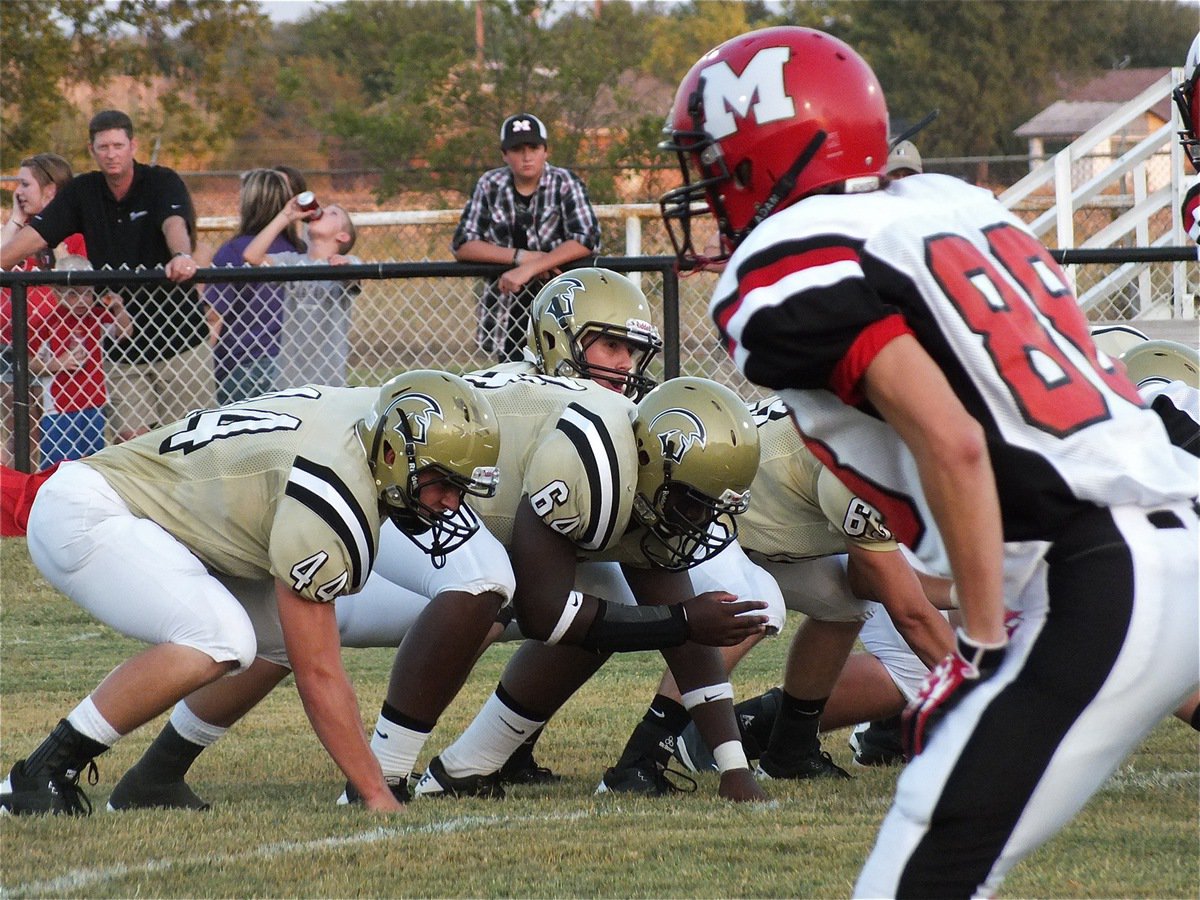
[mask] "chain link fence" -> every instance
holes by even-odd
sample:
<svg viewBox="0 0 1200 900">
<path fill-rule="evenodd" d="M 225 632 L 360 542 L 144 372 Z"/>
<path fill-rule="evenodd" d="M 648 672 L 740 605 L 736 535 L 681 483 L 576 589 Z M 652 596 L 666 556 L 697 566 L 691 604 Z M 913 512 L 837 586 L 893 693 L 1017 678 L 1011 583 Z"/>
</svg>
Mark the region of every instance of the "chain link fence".
<svg viewBox="0 0 1200 900">
<path fill-rule="evenodd" d="M 37 468 L 96 449 L 96 422 L 100 421 L 102 445 L 115 439 L 125 421 L 170 421 L 190 411 L 310 380 L 354 385 L 379 383 L 399 371 L 428 367 L 470 372 L 496 362 L 477 342 L 478 303 L 485 283 L 499 268 L 446 262 L 458 211 L 419 213 L 355 213 L 359 236 L 353 254 L 376 264 L 350 267 L 310 266 L 281 269 L 203 269 L 194 289 L 164 294 L 161 272 L 0 273 L 0 285 L 13 288 L 13 335 L 1 398 L 5 465 Z M 667 345 L 651 374 L 694 374 L 715 378 L 751 400 L 764 392 L 742 380 L 718 344 L 706 308 L 717 276 L 711 273 L 675 274 L 669 239 L 654 206 L 599 208 L 605 254 L 598 260 L 638 280 L 658 318 Z M 1194 319 L 1200 278 L 1197 262 L 1160 257 L 1142 267 L 1102 260 L 1104 251 L 1066 251 L 1081 294 L 1108 279 L 1115 286 L 1107 298 L 1086 310 L 1092 322 L 1128 321 L 1156 310 Z M 213 248 L 232 236 L 236 221 L 210 218 L 201 222 L 201 240 Z M 121 306 L 133 319 L 133 330 L 148 349 L 140 356 L 123 349 Z M 124 303 L 100 305 L 86 298 L 89 287 L 97 300 L 119 291 Z M 1155 251 L 1128 250 L 1123 257 L 1153 259 Z M 18 430 L 30 435 L 24 450 L 15 439 Z M 1148 287 L 1153 310 L 1139 299 Z M 1112 275 L 1125 269 L 1135 273 L 1121 280 Z M 133 416 L 126 407 L 141 402 L 140 410 Z M 27 427 L 20 427 L 20 412 L 27 412 Z M 1174 296 L 1180 283 L 1186 297 Z"/>
</svg>

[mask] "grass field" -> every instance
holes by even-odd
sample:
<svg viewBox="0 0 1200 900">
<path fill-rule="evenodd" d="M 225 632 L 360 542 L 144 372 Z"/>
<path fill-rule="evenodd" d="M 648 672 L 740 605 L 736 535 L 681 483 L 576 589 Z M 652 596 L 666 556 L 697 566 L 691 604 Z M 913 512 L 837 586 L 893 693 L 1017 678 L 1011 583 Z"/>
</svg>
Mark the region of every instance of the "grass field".
<svg viewBox="0 0 1200 900">
<path fill-rule="evenodd" d="M 594 787 L 650 698 L 661 664 L 653 653 L 616 658 L 564 710 L 541 741 L 539 759 L 566 777 L 553 787 L 512 789 L 506 801 L 417 801 L 392 818 L 333 805 L 344 781 L 311 732 L 290 680 L 194 766 L 192 782 L 215 807 L 209 813 L 101 813 L 109 790 L 161 726 L 155 722 L 98 759 L 102 781 L 89 791 L 98 811 L 91 819 L 0 818 L 0 894 L 6 897 L 570 897 L 846 897 L 893 794 L 896 771 L 855 770 L 851 783 L 768 784 L 771 804 L 745 807 L 717 801 L 715 776 L 701 778 L 698 792 L 658 801 L 594 797 Z M 1004 896 L 1194 898 L 1200 895 L 1200 780 L 1196 733 L 1172 719 L 1162 724 L 1065 831 L 1014 871 L 1005 886 Z M 99 624 L 48 586 L 29 563 L 23 540 L 0 541 L 3 586 L 0 634 L 0 763 L 6 772 L 113 667 L 141 647 Z M 487 653 L 435 731 L 422 762 L 454 738 L 489 693 L 513 647 L 497 646 Z M 368 722 L 373 721 L 386 681 L 390 651 L 349 650 L 344 654 Z M 773 685 L 781 669 L 786 637 L 766 644 L 748 658 L 735 681 L 740 697 Z M 825 742 L 838 763 L 850 765 L 843 731 Z"/>
</svg>

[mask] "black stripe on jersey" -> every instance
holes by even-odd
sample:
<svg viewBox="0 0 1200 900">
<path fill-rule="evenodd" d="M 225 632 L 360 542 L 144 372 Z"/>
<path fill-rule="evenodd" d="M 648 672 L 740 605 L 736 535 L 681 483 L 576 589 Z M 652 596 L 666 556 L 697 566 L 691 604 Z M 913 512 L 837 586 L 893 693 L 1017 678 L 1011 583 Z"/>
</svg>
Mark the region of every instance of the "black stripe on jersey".
<svg viewBox="0 0 1200 900">
<path fill-rule="evenodd" d="M 736 284 L 730 293 L 716 301 L 712 314 L 713 320 L 722 321 L 725 309 L 740 300 L 741 288 L 748 276 L 760 269 L 770 266 L 789 256 L 806 253 L 815 250 L 833 247 L 844 247 L 853 250 L 856 254 L 860 254 L 865 241 L 844 236 L 824 234 L 818 237 L 784 241 L 770 245 L 757 252 L 750 255 L 738 266 Z M 722 338 L 727 337 L 722 330 Z"/>
<path fill-rule="evenodd" d="M 573 403 L 568 405 L 556 426 L 574 445 L 589 483 L 591 506 L 586 529 L 580 542 L 584 547 L 595 549 L 606 547 L 616 531 L 620 497 L 619 468 L 614 442 L 607 429 L 603 418 L 578 404 Z M 588 432 L 568 417 L 571 412 L 588 423 Z"/>
<path fill-rule="evenodd" d="M 771 389 L 796 388 L 827 389 L 831 373 L 861 331 L 868 325 L 891 312 L 862 279 L 844 279 L 832 285 L 813 286 L 776 304 L 758 309 L 745 324 L 740 335 L 740 345 L 747 354 L 743 372 L 750 381 Z M 814 239 L 782 241 L 751 255 L 738 266 L 738 286 L 733 294 L 720 298 L 714 308 L 714 319 L 721 323 L 729 307 L 740 302 L 749 291 L 805 269 L 799 258 L 808 255 L 817 267 L 822 251 L 845 249 L 859 255 L 863 241 L 836 235 L 823 235 Z M 795 269 L 788 272 L 787 259 L 798 258 Z M 779 272 L 765 271 L 778 266 Z"/>
<path fill-rule="evenodd" d="M 284 493 L 303 504 L 323 520 L 334 532 L 347 550 L 352 566 L 352 592 L 361 589 L 373 567 L 376 549 L 371 538 L 372 531 L 366 515 L 353 493 L 333 469 L 297 455 L 292 467 L 326 490 L 327 496 L 290 476 Z M 367 558 L 362 557 L 364 548 Z"/>
</svg>

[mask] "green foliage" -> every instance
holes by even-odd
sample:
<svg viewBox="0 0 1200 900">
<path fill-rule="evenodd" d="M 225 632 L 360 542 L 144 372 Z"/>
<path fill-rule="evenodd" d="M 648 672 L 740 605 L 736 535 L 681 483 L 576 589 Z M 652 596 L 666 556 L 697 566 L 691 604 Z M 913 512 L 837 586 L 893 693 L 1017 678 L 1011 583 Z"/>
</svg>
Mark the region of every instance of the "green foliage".
<svg viewBox="0 0 1200 900">
<path fill-rule="evenodd" d="M 104 86 L 116 75 L 130 76 L 147 86 L 156 78 L 163 79 L 164 93 L 156 109 L 141 112 L 134 119 L 141 135 L 164 137 L 179 151 L 207 150 L 245 128 L 253 99 L 243 87 L 268 22 L 251 0 L 171 0 L 167 3 L 139 0 L 102 4 L 81 0 L 14 0 L 0 4 L 0 46 L 4 109 L 0 162 L 10 170 L 22 156 L 48 149 L 65 150 L 51 142 L 56 122 L 81 115 L 86 120 L 94 110 L 74 110 L 63 89 L 78 85 Z M 75 135 L 65 155 L 78 161 L 86 136 Z"/>
<path fill-rule="evenodd" d="M 545 0 L 400 0 L 320 5 L 301 22 L 272 26 L 253 0 L 119 0 L 6 0 L 0 4 L 0 163 L 10 172 L 25 154 L 52 148 L 78 163 L 86 160 L 80 130 L 93 110 L 73 109 L 64 90 L 84 84 L 103 90 L 116 74 L 161 85 L 162 98 L 136 116 L 146 157 L 151 134 L 171 161 L 187 155 L 216 167 L 240 168 L 289 160 L 306 168 L 378 168 L 383 174 L 379 198 L 420 191 L 457 203 L 483 170 L 501 164 L 495 132 L 504 116 L 523 109 L 538 113 L 551 127 L 551 160 L 583 172 L 596 202 L 619 200 L 618 167 L 669 164 L 654 150 L 670 93 L 691 65 L 712 46 L 747 30 L 781 23 L 823 28 L 851 42 L 875 68 L 888 96 L 896 131 L 937 106 L 943 114 L 919 139 L 926 156 L 996 155 L 1024 150 L 1012 131 L 1058 95 L 1062 79 L 1124 66 L 1180 66 L 1197 26 L 1195 4 L 1179 0 L 949 0 L 945 2 L 833 0 L 638 2 L 620 0 L 592 3 Z M 476 48 L 476 14 L 482 17 L 483 47 Z"/>
</svg>

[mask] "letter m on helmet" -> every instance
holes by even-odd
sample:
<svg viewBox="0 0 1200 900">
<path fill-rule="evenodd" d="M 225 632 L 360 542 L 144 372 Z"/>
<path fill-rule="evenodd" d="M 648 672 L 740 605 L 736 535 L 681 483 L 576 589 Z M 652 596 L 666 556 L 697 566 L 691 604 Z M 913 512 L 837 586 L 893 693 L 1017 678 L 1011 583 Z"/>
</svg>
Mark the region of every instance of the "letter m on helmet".
<svg viewBox="0 0 1200 900">
<path fill-rule="evenodd" d="M 719 140 L 735 132 L 738 126 L 735 117 L 746 118 L 752 110 L 758 125 L 792 117 L 795 113 L 794 103 L 785 90 L 784 69 L 792 51 L 786 46 L 767 47 L 755 54 L 740 75 L 735 74 L 727 62 L 723 60 L 703 70 L 701 85 L 705 128 L 712 138 Z"/>
</svg>

